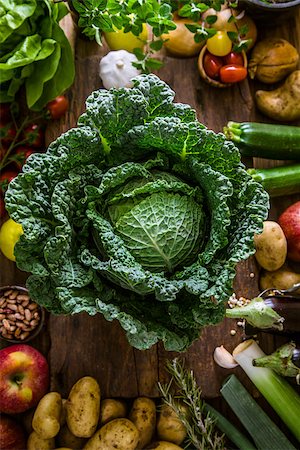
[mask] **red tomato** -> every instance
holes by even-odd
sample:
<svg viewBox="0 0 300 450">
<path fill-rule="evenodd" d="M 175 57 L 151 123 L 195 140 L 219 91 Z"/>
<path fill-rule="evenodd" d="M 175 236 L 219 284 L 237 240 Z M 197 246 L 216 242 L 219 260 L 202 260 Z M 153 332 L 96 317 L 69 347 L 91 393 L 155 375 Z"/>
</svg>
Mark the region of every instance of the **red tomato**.
<svg viewBox="0 0 300 450">
<path fill-rule="evenodd" d="M 221 68 L 219 73 L 221 82 L 226 83 L 232 83 L 239 82 L 243 80 L 247 77 L 247 70 L 245 67 L 237 65 L 232 64 L 230 65 L 226 65 Z"/>
<path fill-rule="evenodd" d="M 1 174 L 0 177 L 0 191 L 5 192 L 9 183 L 19 174 L 18 170 L 8 169 L 4 169 Z"/>
<path fill-rule="evenodd" d="M 6 214 L 5 205 L 3 195 L 0 195 L 0 218 L 3 218 Z"/>
<path fill-rule="evenodd" d="M 242 54 L 238 52 L 230 52 L 230 53 L 224 56 L 223 59 L 224 63 L 227 65 L 232 65 L 232 64 L 244 66 L 244 59 Z"/>
<path fill-rule="evenodd" d="M 222 67 L 223 63 L 222 58 L 211 54 L 212 53 L 206 52 L 203 61 L 203 65 L 205 72 L 210 78 L 214 79 L 218 78 L 220 69 Z"/>
<path fill-rule="evenodd" d="M 18 160 L 14 161 L 18 168 L 21 169 L 23 165 L 31 154 L 36 153 L 36 149 L 24 146 L 21 146 L 17 147 L 14 153 L 17 155 L 17 159 Z"/>
<path fill-rule="evenodd" d="M 52 119 L 57 119 L 63 116 L 68 109 L 69 107 L 69 102 L 67 98 L 62 95 L 57 97 L 52 101 L 47 104 L 47 108 L 49 112 Z"/>
<path fill-rule="evenodd" d="M 13 124 L 11 123 L 3 124 L 5 123 L 0 123 L 0 135 L 1 145 L 5 145 L 4 146 L 7 144 L 9 145 L 14 139 L 16 135 L 16 130 Z"/>
<path fill-rule="evenodd" d="M 30 146 L 35 148 L 42 147 L 44 144 L 44 133 L 40 125 L 32 123 L 23 130 L 23 137 Z"/>
<path fill-rule="evenodd" d="M 10 121 L 11 120 L 11 116 L 10 103 L 0 103 L 0 118 L 1 122 L 6 123 Z"/>
</svg>

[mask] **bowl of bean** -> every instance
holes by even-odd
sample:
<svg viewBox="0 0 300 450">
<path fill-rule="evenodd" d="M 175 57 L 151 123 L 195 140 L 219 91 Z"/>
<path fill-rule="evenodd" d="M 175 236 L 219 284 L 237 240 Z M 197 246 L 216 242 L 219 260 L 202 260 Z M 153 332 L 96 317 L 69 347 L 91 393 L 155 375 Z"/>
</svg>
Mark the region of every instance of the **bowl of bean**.
<svg viewBox="0 0 300 450">
<path fill-rule="evenodd" d="M 8 342 L 13 343 L 27 342 L 36 337 L 42 329 L 45 318 L 45 310 L 39 305 L 31 299 L 26 288 L 21 286 L 5 286 L 0 288 L 0 338 Z"/>
</svg>

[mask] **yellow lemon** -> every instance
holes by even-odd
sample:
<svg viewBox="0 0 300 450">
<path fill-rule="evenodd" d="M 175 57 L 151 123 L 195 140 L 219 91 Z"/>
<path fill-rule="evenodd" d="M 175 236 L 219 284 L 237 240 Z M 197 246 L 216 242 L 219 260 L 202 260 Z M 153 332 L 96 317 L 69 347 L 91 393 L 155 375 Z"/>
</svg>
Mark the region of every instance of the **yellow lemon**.
<svg viewBox="0 0 300 450">
<path fill-rule="evenodd" d="M 141 33 L 136 37 L 132 32 L 124 33 L 123 29 L 105 33 L 105 39 L 111 51 L 112 50 L 127 50 L 128 52 L 132 52 L 134 48 L 143 48 L 148 37 L 148 32 L 147 25 L 143 23 L 143 29 Z"/>
<path fill-rule="evenodd" d="M 22 226 L 11 219 L 4 222 L 0 230 L 0 249 L 5 256 L 10 260 L 15 261 L 14 250 L 15 245 L 18 240 L 23 233 L 23 229 Z"/>
</svg>

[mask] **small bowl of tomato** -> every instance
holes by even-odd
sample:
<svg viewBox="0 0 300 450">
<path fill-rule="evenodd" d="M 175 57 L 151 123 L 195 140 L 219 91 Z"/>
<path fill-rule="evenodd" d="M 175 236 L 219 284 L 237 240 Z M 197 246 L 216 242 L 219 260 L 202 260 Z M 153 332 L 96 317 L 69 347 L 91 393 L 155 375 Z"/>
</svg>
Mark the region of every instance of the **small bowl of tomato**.
<svg viewBox="0 0 300 450">
<path fill-rule="evenodd" d="M 198 67 L 200 75 L 206 82 L 215 87 L 220 88 L 226 88 L 245 79 L 248 75 L 247 66 L 247 57 L 245 51 L 237 52 L 231 51 L 223 56 L 213 55 L 208 49 L 207 45 L 205 45 L 200 52 L 198 60 Z"/>
</svg>

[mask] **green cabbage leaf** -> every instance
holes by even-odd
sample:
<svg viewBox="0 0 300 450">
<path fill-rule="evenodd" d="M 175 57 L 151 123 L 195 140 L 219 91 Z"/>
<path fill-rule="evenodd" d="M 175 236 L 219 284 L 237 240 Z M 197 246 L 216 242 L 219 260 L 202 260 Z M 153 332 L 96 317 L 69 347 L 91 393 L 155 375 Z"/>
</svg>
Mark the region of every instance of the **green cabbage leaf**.
<svg viewBox="0 0 300 450">
<path fill-rule="evenodd" d="M 92 315 L 100 313 L 109 321 L 117 319 L 125 331 L 130 344 L 139 349 L 146 349 L 161 340 L 167 350 L 183 351 L 198 337 L 202 327 L 220 322 L 224 318 L 226 302 L 231 294 L 236 264 L 254 254 L 253 235 L 260 232 L 268 213 L 269 199 L 263 188 L 248 175 L 241 161 L 238 149 L 221 134 L 217 134 L 198 123 L 194 110 L 186 104 L 174 103 L 174 93 L 167 84 L 154 75 L 143 75 L 134 79 L 134 87 L 94 91 L 87 100 L 85 113 L 79 118 L 78 127 L 67 131 L 51 144 L 45 154 L 33 154 L 27 161 L 22 173 L 10 183 L 6 197 L 6 206 L 12 218 L 23 226 L 24 232 L 14 250 L 18 268 L 31 273 L 27 283 L 31 297 L 54 314 L 73 314 L 85 311 Z"/>
</svg>

